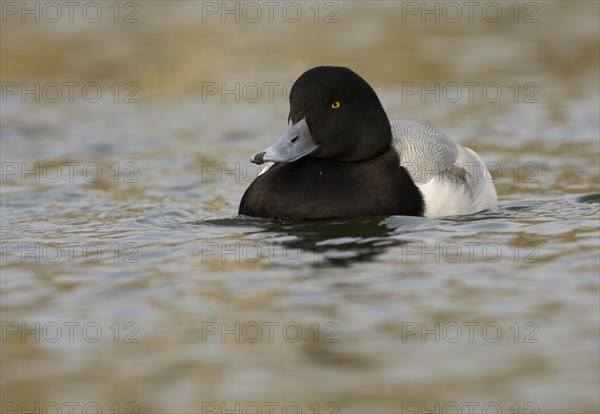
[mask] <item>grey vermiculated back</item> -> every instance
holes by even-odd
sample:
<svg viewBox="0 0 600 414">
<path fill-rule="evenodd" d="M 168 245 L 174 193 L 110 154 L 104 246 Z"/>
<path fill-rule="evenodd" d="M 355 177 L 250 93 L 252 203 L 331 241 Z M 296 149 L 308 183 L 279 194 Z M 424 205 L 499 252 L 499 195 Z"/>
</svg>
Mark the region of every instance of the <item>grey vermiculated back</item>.
<svg viewBox="0 0 600 414">
<path fill-rule="evenodd" d="M 455 164 L 459 152 L 456 144 L 442 133 L 428 126 L 415 121 L 410 121 L 400 120 L 391 122 L 391 126 L 393 138 L 392 146 L 396 149 L 400 157 L 401 165 L 406 168 L 415 183 L 426 183 L 437 174 L 450 168 Z"/>
</svg>

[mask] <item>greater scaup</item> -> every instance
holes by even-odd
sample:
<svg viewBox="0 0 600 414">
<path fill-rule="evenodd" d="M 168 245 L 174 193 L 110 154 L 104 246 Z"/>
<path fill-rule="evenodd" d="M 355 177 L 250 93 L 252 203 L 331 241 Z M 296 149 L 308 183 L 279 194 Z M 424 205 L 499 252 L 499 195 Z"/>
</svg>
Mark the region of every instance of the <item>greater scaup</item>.
<svg viewBox="0 0 600 414">
<path fill-rule="evenodd" d="M 390 122 L 375 92 L 365 80 L 347 67 L 314 67 L 300 76 L 291 89 L 289 120 L 292 124 L 271 147 L 254 155 L 251 162 L 269 164 L 251 184 L 241 199 L 239 214 L 257 217 L 297 220 L 311 220 L 383 215 L 403 215 L 437 217 L 468 214 L 497 207 L 497 195 L 486 166 L 476 153 L 457 144 L 440 132 L 414 121 L 396 121 Z"/>
</svg>

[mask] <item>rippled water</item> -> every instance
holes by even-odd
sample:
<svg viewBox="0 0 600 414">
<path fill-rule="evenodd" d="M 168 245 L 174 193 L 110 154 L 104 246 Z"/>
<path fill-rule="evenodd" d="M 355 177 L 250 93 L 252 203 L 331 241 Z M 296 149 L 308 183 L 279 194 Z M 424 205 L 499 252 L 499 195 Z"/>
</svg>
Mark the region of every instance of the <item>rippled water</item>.
<svg viewBox="0 0 600 414">
<path fill-rule="evenodd" d="M 503 3 L 504 18 L 494 23 L 477 16 L 474 22 L 422 21 L 409 15 L 413 2 L 331 2 L 337 23 L 296 22 L 222 23 L 201 9 L 218 3 L 138 3 L 138 23 L 35 24 L 11 18 L 2 27 L 2 291 L 1 397 L 3 412 L 53 412 L 54 408 L 110 412 L 427 412 L 589 412 L 599 412 L 600 357 L 599 332 L 600 206 L 598 60 L 598 2 L 522 2 L 518 20 Z M 283 88 L 307 68 L 321 64 L 349 65 L 365 77 L 378 92 L 391 119 L 414 119 L 431 125 L 479 153 L 491 169 L 499 196 L 499 211 L 439 219 L 393 216 L 311 223 L 293 223 L 236 216 L 240 197 L 257 173 L 248 156 L 270 144 L 285 129 L 288 109 Z M 8 93 L 13 82 L 31 87 L 36 82 L 97 82 L 105 97 L 94 103 L 79 97 L 72 102 L 37 102 Z M 503 98 L 495 102 L 481 91 L 453 102 L 453 84 L 465 95 L 470 82 L 499 85 Z M 242 90 L 255 82 L 263 94 L 256 102 Z M 130 81 L 136 85 L 135 102 L 123 102 Z M 525 23 L 523 15 L 533 11 L 537 22 Z M 222 94 L 239 82 L 239 94 Z M 306 16 L 313 12 L 308 3 L 300 4 Z M 275 82 L 271 100 L 266 83 Z M 114 81 L 121 94 L 114 103 Z"/>
</svg>

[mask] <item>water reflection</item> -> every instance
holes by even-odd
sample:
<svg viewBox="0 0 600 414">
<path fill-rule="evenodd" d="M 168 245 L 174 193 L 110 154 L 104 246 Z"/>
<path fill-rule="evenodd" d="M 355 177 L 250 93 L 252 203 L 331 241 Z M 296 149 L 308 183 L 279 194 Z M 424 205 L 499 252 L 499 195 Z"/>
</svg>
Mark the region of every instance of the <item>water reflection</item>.
<svg viewBox="0 0 600 414">
<path fill-rule="evenodd" d="M 196 222 L 196 225 L 225 227 L 224 232 L 227 227 L 246 233 L 244 239 L 247 243 L 246 248 L 250 249 L 253 244 L 259 249 L 268 251 L 272 248 L 279 248 L 277 256 L 289 265 L 296 263 L 308 264 L 299 258 L 306 253 L 313 259 L 309 263 L 316 267 L 346 267 L 355 263 L 375 261 L 377 257 L 392 247 L 401 246 L 417 240 L 409 235 L 413 232 L 427 230 L 436 231 L 442 221 L 421 217 L 397 216 L 373 216 L 346 219 L 310 222 L 293 222 L 246 217 L 208 220 Z M 470 221 L 488 219 L 488 213 L 484 212 L 461 219 Z"/>
</svg>

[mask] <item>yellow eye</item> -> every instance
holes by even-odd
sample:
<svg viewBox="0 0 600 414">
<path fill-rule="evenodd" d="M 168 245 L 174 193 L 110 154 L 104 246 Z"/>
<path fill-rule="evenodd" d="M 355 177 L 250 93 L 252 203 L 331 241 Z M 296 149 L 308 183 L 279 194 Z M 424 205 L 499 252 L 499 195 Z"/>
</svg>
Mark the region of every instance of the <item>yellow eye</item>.
<svg viewBox="0 0 600 414">
<path fill-rule="evenodd" d="M 335 101 L 329 106 L 333 109 L 337 109 L 341 107 L 341 103 L 339 101 Z"/>
</svg>

